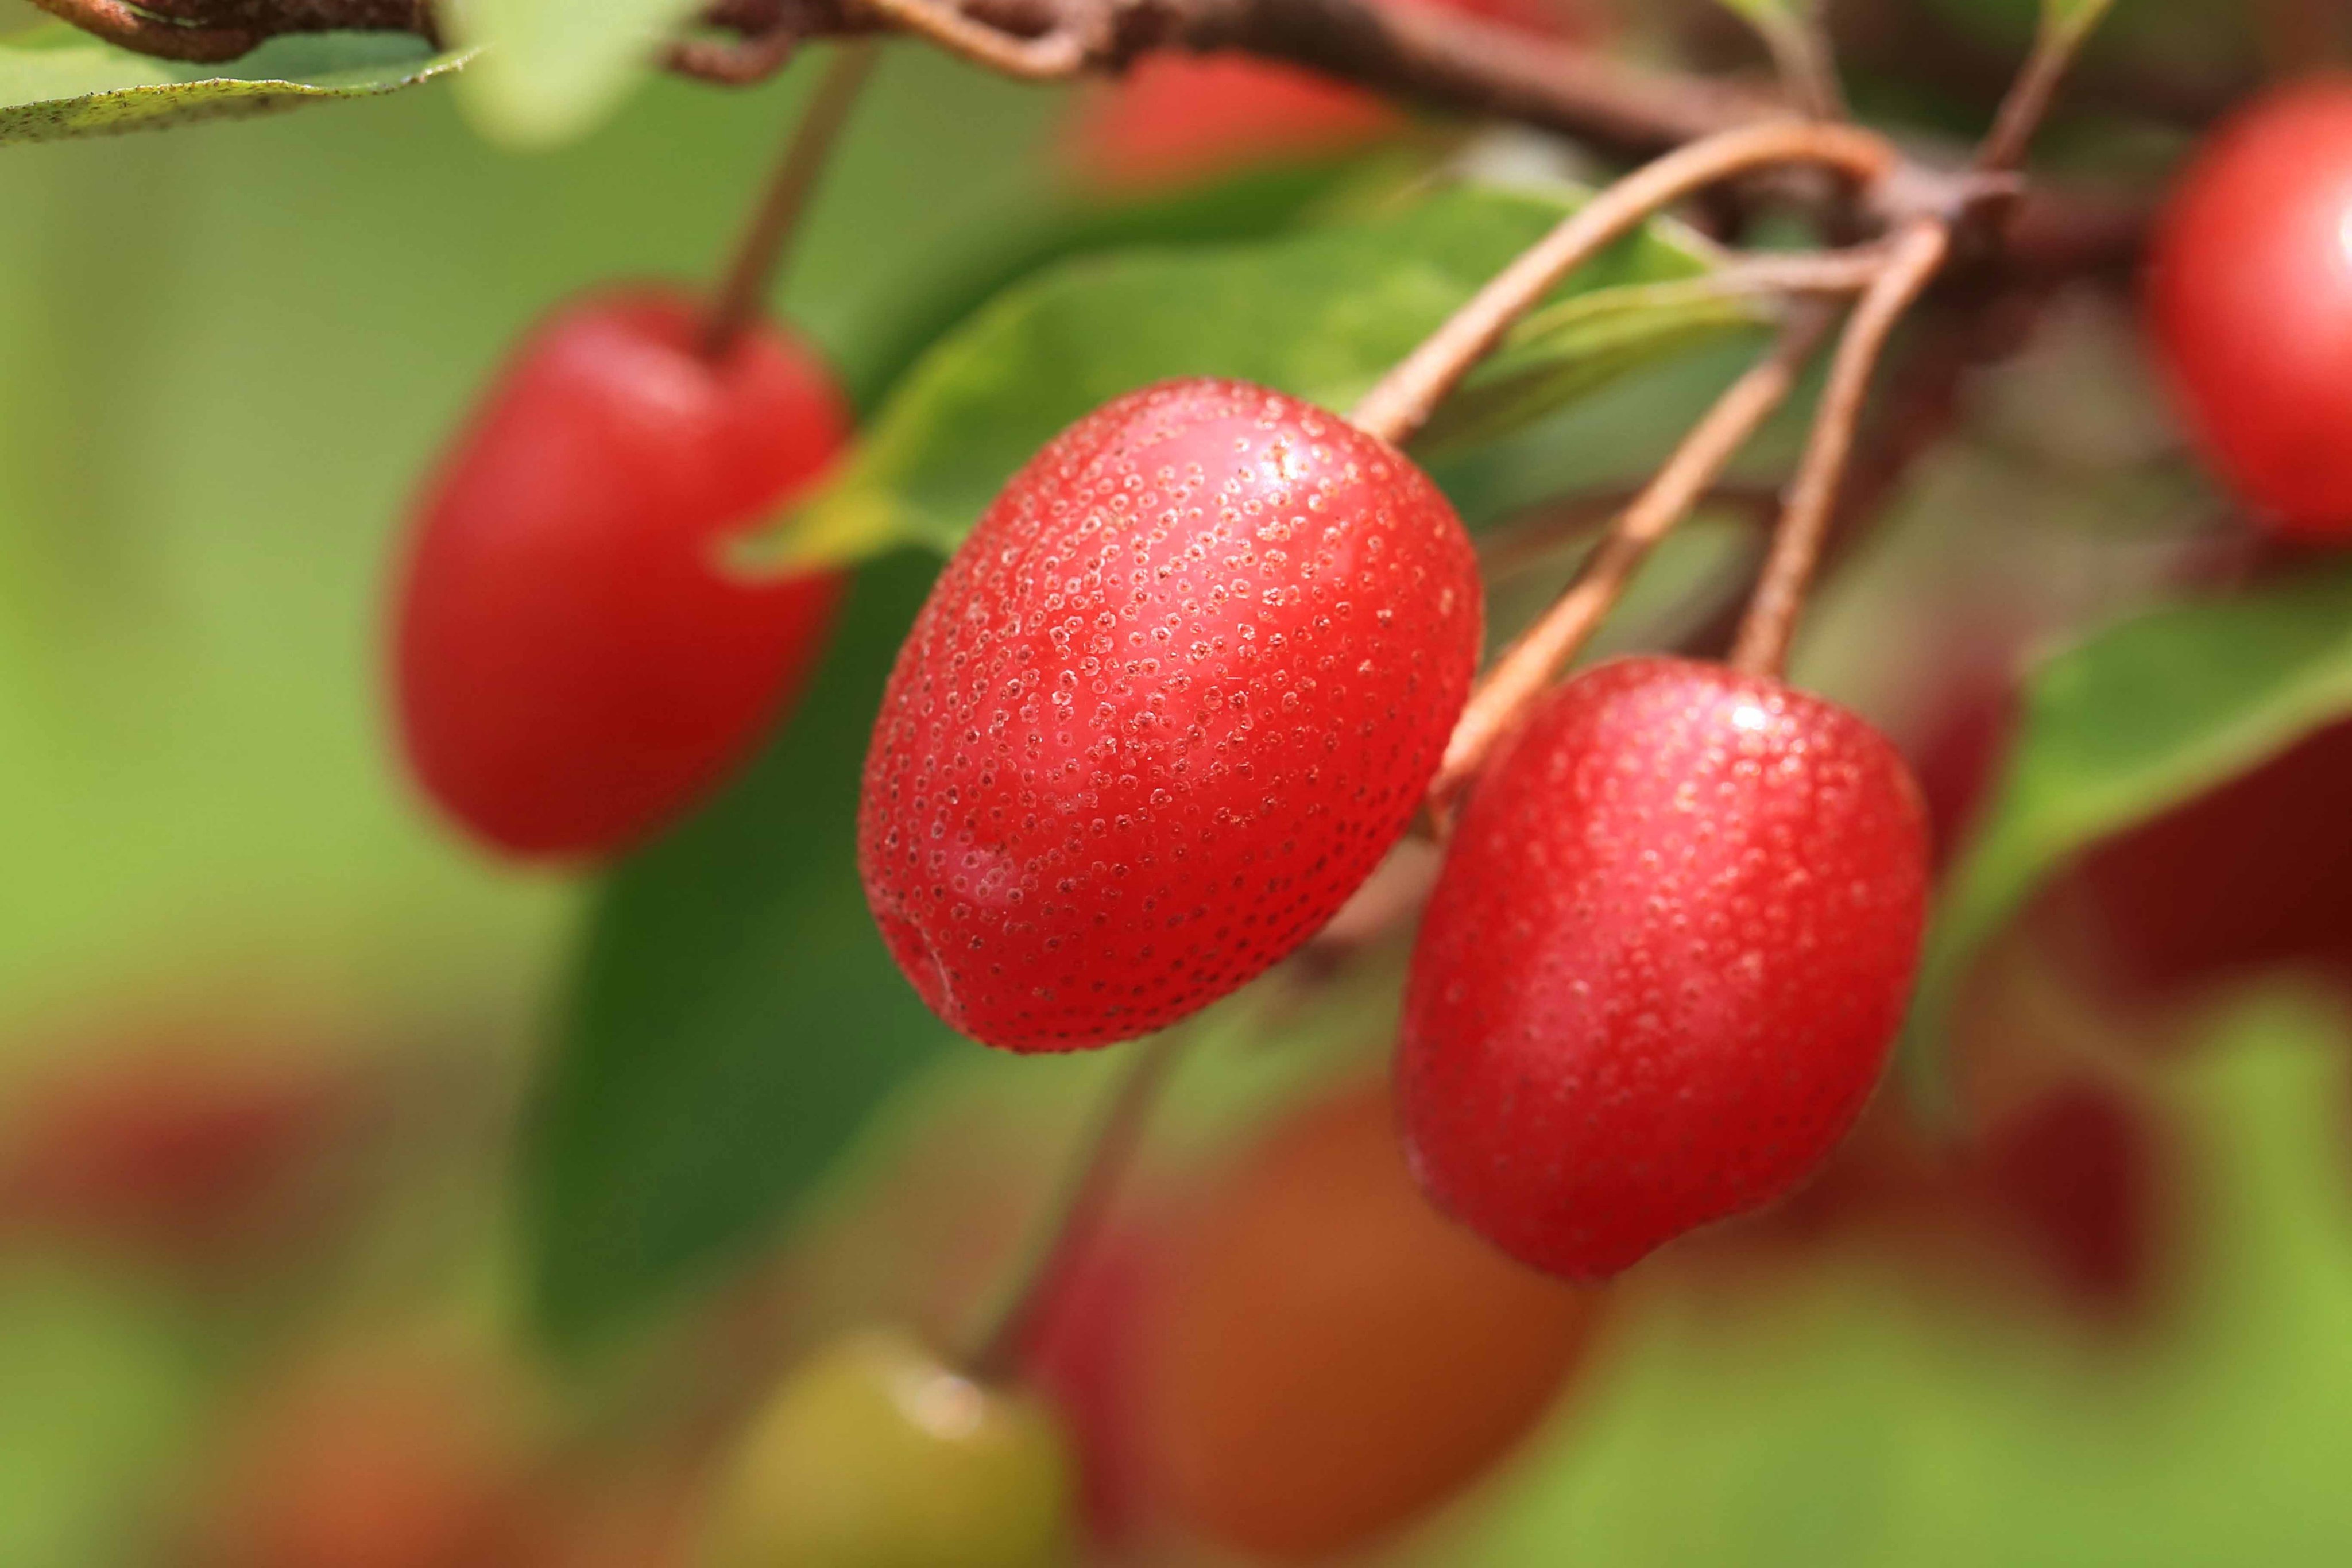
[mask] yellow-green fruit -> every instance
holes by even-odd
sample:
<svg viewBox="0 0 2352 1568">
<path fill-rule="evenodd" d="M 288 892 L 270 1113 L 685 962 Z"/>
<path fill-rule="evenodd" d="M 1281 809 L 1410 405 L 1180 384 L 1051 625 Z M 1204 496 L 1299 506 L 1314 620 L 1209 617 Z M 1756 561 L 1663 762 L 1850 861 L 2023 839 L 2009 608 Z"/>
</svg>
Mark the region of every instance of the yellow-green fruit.
<svg viewBox="0 0 2352 1568">
<path fill-rule="evenodd" d="M 1060 1431 L 1044 1406 L 1022 1392 L 984 1386 L 955 1372 L 904 1333 L 868 1329 L 837 1341 L 790 1376 L 750 1429 L 713 1503 L 702 1561 L 706 1568 L 1057 1568 L 1070 1560 L 1071 1466 Z"/>
</svg>

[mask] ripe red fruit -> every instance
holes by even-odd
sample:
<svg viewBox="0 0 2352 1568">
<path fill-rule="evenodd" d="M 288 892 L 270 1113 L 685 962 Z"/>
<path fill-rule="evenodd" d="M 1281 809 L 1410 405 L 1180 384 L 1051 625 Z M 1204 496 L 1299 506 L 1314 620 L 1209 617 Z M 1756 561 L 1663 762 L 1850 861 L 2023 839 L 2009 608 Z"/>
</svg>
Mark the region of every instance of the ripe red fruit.
<svg viewBox="0 0 2352 1568">
<path fill-rule="evenodd" d="M 1392 1099 L 1383 1087 L 1347 1093 L 1286 1117 L 1225 1180 L 1207 1190 L 1171 1239 L 1138 1333 L 1140 1446 L 1151 1495 L 1181 1523 L 1228 1546 L 1287 1562 L 1328 1561 L 1412 1521 L 1487 1471 L 1540 1419 L 1591 1343 L 1599 1299 L 1520 1267 L 1435 1215 L 1415 1189 L 1396 1140 Z"/>
<path fill-rule="evenodd" d="M 1408 457 L 1327 412 L 1245 382 L 1191 379 L 1118 398 L 1060 434 L 1007 485 L 932 589 L 890 675 L 866 766 L 858 844 L 866 895 L 895 958 L 932 1009 L 961 1032 L 1009 1050 L 1050 1051 L 1103 1044 L 1148 1033 L 1232 991 L 1296 948 L 1341 905 L 1410 823 L 1466 694 L 1480 639 L 1481 599 L 1474 556 L 1453 508 Z"/>
<path fill-rule="evenodd" d="M 425 499 L 397 614 L 395 684 L 402 732 L 414 770 L 436 802 L 479 838 L 514 855 L 558 857 L 609 853 L 664 824 L 715 785 L 758 740 L 814 666 L 841 586 L 831 572 L 756 581 L 730 577 L 717 558 L 725 536 L 782 503 L 821 470 L 847 439 L 850 417 L 842 394 L 809 349 L 772 325 L 752 325 L 716 362 L 698 352 L 697 307 L 677 293 L 646 289 L 590 297 L 554 315 L 524 343 L 451 454 Z"/>
<path fill-rule="evenodd" d="M 1606 1278 L 1685 1230 L 1782 1196 L 1812 1170 L 1850 1127 L 1872 1089 L 1902 1017 L 1923 927 L 1928 855 L 1917 788 L 1889 743 L 1851 713 L 1776 683 L 1689 661 L 1640 657 L 1602 665 L 1549 695 L 1475 786 L 1424 920 L 1409 978 L 1398 1071 L 1403 1122 L 1415 1171 L 1438 1204 L 1517 1257 L 1570 1279 Z"/>
<path fill-rule="evenodd" d="M 2193 431 L 2226 483 L 2280 535 L 2315 541 L 2352 542 L 2352 76 L 2336 74 L 2267 93 L 2216 132 L 2179 183 L 2154 238 L 2147 291 L 2149 322 Z"/>
</svg>

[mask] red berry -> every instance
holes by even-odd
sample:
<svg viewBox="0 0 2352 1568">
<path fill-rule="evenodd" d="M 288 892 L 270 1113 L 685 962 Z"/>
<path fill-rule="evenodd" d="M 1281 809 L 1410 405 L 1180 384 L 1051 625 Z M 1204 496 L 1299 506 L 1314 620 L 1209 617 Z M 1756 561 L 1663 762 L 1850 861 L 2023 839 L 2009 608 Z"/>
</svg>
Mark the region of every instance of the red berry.
<svg viewBox="0 0 2352 1568">
<path fill-rule="evenodd" d="M 808 349 L 772 326 L 754 326 L 716 363 L 697 351 L 697 308 L 682 296 L 650 289 L 591 297 L 553 316 L 526 341 L 449 457 L 424 505 L 395 629 L 397 705 L 409 758 L 426 789 L 448 813 L 490 844 L 521 856 L 609 853 L 666 823 L 715 785 L 767 729 L 814 665 L 841 585 L 834 573 L 752 581 L 729 576 L 717 557 L 728 531 L 757 520 L 816 476 L 846 440 L 850 418 L 841 392 Z"/>
<path fill-rule="evenodd" d="M 92 1069 L 85 1065 L 29 1090 L 0 1129 L 0 1222 L 203 1263 L 221 1262 L 249 1270 L 257 1245 L 289 1240 L 309 1210 L 334 1147 L 349 1131 L 350 1085 L 320 1068 L 205 1060 L 184 1050 L 143 1051 Z"/>
<path fill-rule="evenodd" d="M 1481 595 L 1471 548 L 1451 507 L 1409 458 L 1329 413 L 1247 383 L 1197 379 L 1152 386 L 1108 403 L 1058 436 L 1005 486 L 934 587 L 891 672 L 866 767 L 858 843 L 866 894 L 894 956 L 931 1008 L 961 1032 L 1010 1050 L 1049 1051 L 1102 1044 L 1150 1032 L 1234 989 L 1298 946 L 1342 904 L 1410 823 L 1465 695 L 1480 641 Z"/>
<path fill-rule="evenodd" d="M 2147 284 L 2148 318 L 2192 428 L 2226 482 L 2279 533 L 2305 539 L 2352 542 L 2352 77 L 2336 74 L 2266 94 L 2216 133 L 2180 181 L 2155 235 Z"/>
<path fill-rule="evenodd" d="M 1606 664 L 1565 685 L 1538 707 L 1474 789 L 1426 915 L 1410 972 L 1399 1067 L 1401 1110 L 1416 1172 L 1437 1203 L 1518 1258 L 1573 1280 L 1608 1277 L 1685 1230 L 1782 1196 L 1814 1168 L 1851 1125 L 1875 1082 L 1903 1014 L 1924 922 L 1927 850 L 1918 790 L 1889 743 L 1853 714 L 1777 683 L 1687 661 L 1644 657 Z"/>
</svg>

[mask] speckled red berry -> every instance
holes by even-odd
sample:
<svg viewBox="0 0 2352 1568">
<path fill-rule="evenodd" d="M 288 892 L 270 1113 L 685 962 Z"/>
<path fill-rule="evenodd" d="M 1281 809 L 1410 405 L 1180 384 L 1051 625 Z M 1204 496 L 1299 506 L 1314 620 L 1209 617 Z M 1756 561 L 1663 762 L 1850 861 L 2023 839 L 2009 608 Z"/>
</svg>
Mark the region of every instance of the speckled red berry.
<svg viewBox="0 0 2352 1568">
<path fill-rule="evenodd" d="M 2178 183 L 2153 240 L 2146 294 L 2151 328 L 2191 428 L 2221 476 L 2265 524 L 2289 538 L 2352 543 L 2352 75 L 2338 74 L 2285 87 L 2260 99 L 2218 131 Z"/>
<path fill-rule="evenodd" d="M 717 361 L 698 351 L 698 311 L 684 296 L 649 289 L 586 298 L 545 321 L 522 346 L 451 454 L 424 503 L 397 614 L 394 677 L 402 737 L 414 770 L 433 800 L 479 839 L 511 854 L 556 857 L 609 853 L 667 822 L 709 790 L 756 744 L 815 663 L 840 588 L 835 573 L 754 581 L 729 575 L 717 555 L 726 535 L 781 505 L 827 465 L 849 434 L 846 402 L 810 350 L 770 325 L 754 325 Z"/>
<path fill-rule="evenodd" d="M 1928 851 L 1919 792 L 1890 744 L 1850 712 L 1775 683 L 1688 661 L 1642 657 L 1602 665 L 1548 696 L 1478 782 L 1464 812 L 1415 946 L 1398 1066 L 1402 1117 L 1415 1173 L 1439 1205 L 1524 1261 L 1573 1280 L 1608 1277 L 1685 1230 L 1782 1196 L 1814 1168 L 1849 1128 L 1876 1081 L 1904 1011 L 1924 923 Z"/>
<path fill-rule="evenodd" d="M 1102 1044 L 1152 1031 L 1230 992 L 1290 952 L 1329 918 L 1400 836 L 1416 810 L 1465 695 L 1480 642 L 1481 598 L 1473 554 L 1454 510 L 1409 458 L 1324 410 L 1244 382 L 1195 380 L 1160 384 L 1114 401 L 1062 434 L 1010 482 L 943 573 L 904 644 L 887 685 L 866 767 L 858 842 L 866 894 L 896 960 L 934 1010 L 960 1031 L 1002 1048 L 1044 1051 Z"/>
</svg>

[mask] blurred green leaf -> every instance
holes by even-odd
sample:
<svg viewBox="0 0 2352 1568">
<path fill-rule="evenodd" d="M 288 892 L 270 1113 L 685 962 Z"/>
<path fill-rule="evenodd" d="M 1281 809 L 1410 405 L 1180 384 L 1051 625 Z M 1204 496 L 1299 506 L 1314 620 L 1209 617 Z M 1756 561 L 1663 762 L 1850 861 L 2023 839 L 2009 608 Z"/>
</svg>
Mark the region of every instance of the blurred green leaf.
<svg viewBox="0 0 2352 1568">
<path fill-rule="evenodd" d="M 1057 205 L 1005 235 L 976 236 L 941 258 L 934 283 L 898 305 L 888 320 L 877 324 L 850 392 L 862 409 L 896 383 L 929 347 L 997 295 L 1053 264 L 1091 254 L 1145 246 L 1208 246 L 1265 239 L 1294 226 L 1307 214 L 1363 177 L 1362 162 L 1324 161 L 1254 169 L 1207 185 L 1108 204 L 1093 202 Z"/>
<path fill-rule="evenodd" d="M 1007 477 L 1056 432 L 1107 400 L 1161 378 L 1190 375 L 1238 376 L 1342 410 L 1490 277 L 1573 208 L 1572 198 L 1458 186 L 1394 213 L 1245 245 L 1088 256 L 1058 265 L 1003 296 L 931 349 L 887 400 L 845 472 L 759 548 L 845 559 L 908 541 L 952 549 Z M 1709 264 L 1693 240 L 1662 223 L 1631 235 L 1579 273 L 1566 287 L 1577 292 L 1694 276 Z M 1637 334 L 1617 335 L 1612 371 L 1648 357 L 1626 347 Z M 1551 383 L 1577 396 L 1602 379 L 1563 372 Z M 1530 418 L 1554 406 L 1530 395 L 1511 405 L 1515 418 Z M 1574 358 L 1591 348 L 1587 337 L 1562 332 L 1559 351 Z M 1519 363 L 1524 387 L 1547 351 L 1531 345 Z M 1654 352 L 1690 340 L 1663 333 L 1647 345 Z"/>
<path fill-rule="evenodd" d="M 1906 1072 L 1931 1103 L 1941 1092 L 1943 1017 L 1978 950 L 2068 858 L 2101 839 L 2123 831 L 2259 764 L 2313 729 L 2352 710 L 2352 570 L 2338 570 L 2263 591 L 2158 611 L 2115 626 L 2044 663 L 2026 682 L 2021 725 L 1986 813 L 1948 880 L 1923 963 L 1906 1046 Z"/>
<path fill-rule="evenodd" d="M 558 1342 L 579 1342 L 626 1320 L 770 1229 L 845 1145 L 881 1096 L 954 1036 L 930 1016 L 889 957 L 865 907 L 854 854 L 858 784 L 868 730 L 894 654 L 939 566 L 935 558 L 909 553 L 877 560 L 860 571 L 824 668 L 795 714 L 752 770 L 713 806 L 621 867 L 603 891 L 577 962 L 560 1040 L 543 1065 L 521 1173 L 538 1316 Z"/>
<path fill-rule="evenodd" d="M 698 8 L 695 0 L 466 0 L 452 16 L 453 31 L 464 42 L 485 49 L 484 57 L 461 88 L 461 99 L 478 127 L 495 140 L 519 146 L 545 148 L 583 135 L 616 107 L 672 32 Z"/>
<path fill-rule="evenodd" d="M 1629 284 L 1573 296 L 1531 315 L 1437 412 L 1416 443 L 1435 451 L 1465 446 L 1509 434 L 1622 375 L 1658 359 L 1768 323 L 1771 317 L 1756 298 L 1727 294 L 1701 276 L 1670 282 Z"/>
<path fill-rule="evenodd" d="M 434 54 L 421 40 L 403 35 L 349 33 L 284 37 L 271 41 L 228 66 L 167 61 L 118 47 L 59 22 L 0 39 L 0 144 L 100 135 L 279 111 L 313 102 L 380 96 L 447 75 L 467 62 L 464 53 Z"/>
</svg>

